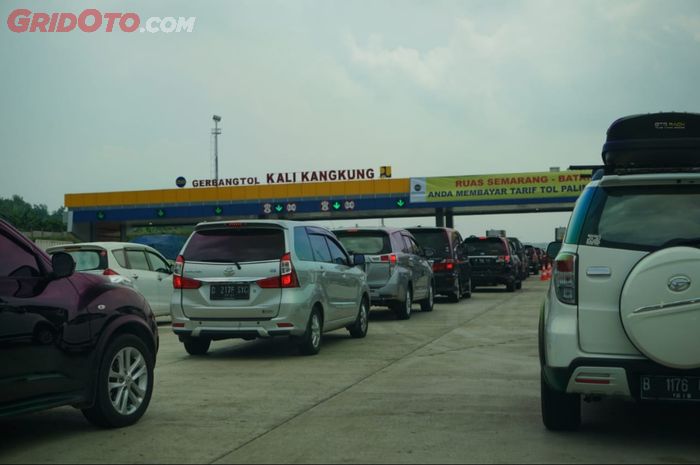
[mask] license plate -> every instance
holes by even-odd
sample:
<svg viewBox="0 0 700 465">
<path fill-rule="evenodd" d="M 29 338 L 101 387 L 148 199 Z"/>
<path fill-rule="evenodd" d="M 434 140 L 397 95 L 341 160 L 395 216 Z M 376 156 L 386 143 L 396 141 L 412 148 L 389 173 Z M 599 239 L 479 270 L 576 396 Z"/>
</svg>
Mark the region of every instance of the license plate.
<svg viewBox="0 0 700 465">
<path fill-rule="evenodd" d="M 660 400 L 700 401 L 700 377 L 672 376 L 641 376 L 641 399 Z"/>
<path fill-rule="evenodd" d="M 210 288 L 210 300 L 248 300 L 250 296 L 250 284 L 237 284 L 231 283 L 229 284 L 213 284 Z"/>
</svg>

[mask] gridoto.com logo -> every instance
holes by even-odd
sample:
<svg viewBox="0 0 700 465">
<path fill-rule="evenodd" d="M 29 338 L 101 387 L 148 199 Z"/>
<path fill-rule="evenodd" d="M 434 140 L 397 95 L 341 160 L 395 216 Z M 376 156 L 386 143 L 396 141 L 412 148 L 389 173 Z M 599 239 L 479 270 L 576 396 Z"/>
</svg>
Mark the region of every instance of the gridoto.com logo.
<svg viewBox="0 0 700 465">
<path fill-rule="evenodd" d="M 185 32 L 193 32 L 195 23 L 197 17 L 150 17 L 143 21 L 137 13 L 131 12 L 122 13 L 116 12 L 103 13 L 96 9 L 86 9 L 78 14 L 67 12 L 55 12 L 51 13 L 39 12 L 33 12 L 28 9 L 14 9 L 7 18 L 7 25 L 10 31 L 17 33 L 32 32 L 70 32 L 78 30 L 87 33 L 91 33 L 100 31 L 107 32 L 119 31 L 127 33 L 137 32 L 160 33 Z"/>
</svg>

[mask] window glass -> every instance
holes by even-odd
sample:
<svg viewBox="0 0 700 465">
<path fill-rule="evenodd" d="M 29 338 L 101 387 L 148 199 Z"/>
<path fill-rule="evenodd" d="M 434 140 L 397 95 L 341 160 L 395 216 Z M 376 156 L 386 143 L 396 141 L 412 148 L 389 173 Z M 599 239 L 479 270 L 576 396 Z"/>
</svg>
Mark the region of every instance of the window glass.
<svg viewBox="0 0 700 465">
<path fill-rule="evenodd" d="M 25 277 L 40 276 L 39 269 L 35 256 L 4 234 L 0 233 L 0 257 L 3 257 L 0 261 L 0 277 Z"/>
<path fill-rule="evenodd" d="M 315 234 L 311 234 L 307 237 L 309 237 L 315 260 L 315 261 L 320 262 L 324 262 L 331 263 L 332 259 L 327 243 L 324 236 Z"/>
<path fill-rule="evenodd" d="M 279 260 L 285 252 L 285 237 L 282 229 L 274 228 L 250 227 L 252 228 L 234 228 L 203 230 L 194 233 L 188 243 L 184 251 L 184 259 L 193 261 L 214 262 L 224 263 L 264 261 Z"/>
<path fill-rule="evenodd" d="M 330 250 L 332 261 L 337 264 L 344 265 L 348 265 L 348 257 L 338 244 L 337 245 L 334 241 L 327 237 L 328 246 Z"/>
<path fill-rule="evenodd" d="M 118 264 L 123 268 L 127 268 L 127 261 L 126 263 L 125 253 L 123 249 L 118 249 L 120 250 L 113 250 L 112 253 Z"/>
<path fill-rule="evenodd" d="M 467 253 L 471 256 L 499 256 L 507 254 L 507 251 L 503 241 L 497 238 L 485 238 L 481 239 L 477 238 L 473 239 L 467 238 L 464 243 L 467 247 Z"/>
<path fill-rule="evenodd" d="M 297 257 L 301 260 L 308 261 L 314 261 L 314 257 L 309 240 L 305 227 L 294 227 L 294 233 L 295 249 Z"/>
<path fill-rule="evenodd" d="M 159 256 L 152 252 L 146 251 L 147 255 L 151 264 L 151 268 L 153 271 L 166 272 L 170 271 L 170 266 L 168 262 L 164 260 Z"/>
<path fill-rule="evenodd" d="M 335 234 L 345 249 L 351 254 L 357 254 L 376 255 L 390 253 L 392 249 L 389 237 L 384 231 L 360 230 L 349 229 L 351 230 L 343 230 L 335 231 Z"/>
<path fill-rule="evenodd" d="M 126 254 L 128 259 L 130 269 L 144 270 L 148 270 L 150 269 L 144 252 L 139 250 L 126 250 Z"/>
<path fill-rule="evenodd" d="M 402 251 L 405 253 L 414 253 L 412 244 L 409 237 L 405 236 L 402 235 L 403 244 Z"/>
<path fill-rule="evenodd" d="M 72 256 L 76 264 L 76 271 L 80 271 L 101 270 L 106 268 L 106 251 L 102 250 L 65 250 L 65 252 Z"/>
<path fill-rule="evenodd" d="M 700 186 L 675 186 L 616 187 L 599 188 L 588 215 L 579 238 L 580 245 L 641 250 L 653 250 L 671 245 L 683 245 L 700 246 Z"/>
<path fill-rule="evenodd" d="M 416 230 L 412 229 L 411 232 L 419 245 L 424 249 L 431 248 L 435 253 L 434 258 L 438 259 L 445 258 L 451 258 L 450 246 L 446 232 L 444 230 L 434 229 Z"/>
</svg>

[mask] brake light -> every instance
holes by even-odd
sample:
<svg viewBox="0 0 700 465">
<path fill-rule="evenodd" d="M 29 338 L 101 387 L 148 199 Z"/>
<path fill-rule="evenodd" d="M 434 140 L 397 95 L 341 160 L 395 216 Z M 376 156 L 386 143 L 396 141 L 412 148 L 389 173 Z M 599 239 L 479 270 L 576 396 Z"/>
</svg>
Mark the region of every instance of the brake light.
<svg viewBox="0 0 700 465">
<path fill-rule="evenodd" d="M 116 276 L 120 274 L 110 268 L 106 268 L 103 272 L 103 275 L 108 276 Z"/>
<path fill-rule="evenodd" d="M 508 255 L 504 255 L 506 256 L 498 256 L 497 261 L 497 263 L 504 263 L 509 264 L 511 260 L 511 257 Z"/>
<path fill-rule="evenodd" d="M 563 303 L 577 305 L 577 287 L 576 264 L 576 254 L 564 252 L 559 254 L 554 261 L 553 276 L 553 284 L 558 299 Z"/>
<path fill-rule="evenodd" d="M 383 262 L 390 262 L 391 265 L 395 265 L 397 262 L 397 256 L 394 254 L 390 254 L 392 255 L 383 255 L 379 258 Z"/>
<path fill-rule="evenodd" d="M 437 263 L 433 263 L 433 271 L 435 272 L 448 271 L 453 271 L 455 267 L 455 263 L 453 259 L 448 259 L 444 261 Z"/>
<path fill-rule="evenodd" d="M 202 282 L 198 280 L 182 276 L 184 269 L 185 261 L 183 256 L 179 255 L 176 260 L 175 265 L 173 269 L 173 289 L 196 289 L 201 288 Z"/>
<path fill-rule="evenodd" d="M 256 282 L 259 287 L 264 288 L 296 288 L 300 287 L 297 275 L 292 262 L 290 253 L 285 253 L 280 260 L 280 275 L 262 279 Z"/>
</svg>

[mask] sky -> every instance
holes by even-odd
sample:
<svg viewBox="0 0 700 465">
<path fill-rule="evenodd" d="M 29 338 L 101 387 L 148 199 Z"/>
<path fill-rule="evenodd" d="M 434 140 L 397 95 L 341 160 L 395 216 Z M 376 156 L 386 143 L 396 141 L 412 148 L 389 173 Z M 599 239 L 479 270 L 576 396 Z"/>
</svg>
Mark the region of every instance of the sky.
<svg viewBox="0 0 700 465">
<path fill-rule="evenodd" d="M 598 164 L 605 131 L 612 121 L 624 115 L 662 111 L 700 111 L 700 1 L 558 0 L 501 1 L 392 0 L 114 1 L 1 1 L 0 58 L 3 64 L 0 76 L 0 197 L 19 195 L 30 203 L 45 204 L 52 210 L 62 205 L 65 193 L 98 192 L 173 188 L 175 177 L 211 178 L 211 115 L 222 115 L 219 163 L 220 177 L 259 176 L 274 172 L 392 166 L 394 177 L 441 176 L 544 171 L 554 166 Z M 123 32 L 13 33 L 6 20 L 16 7 L 50 13 L 98 8 L 101 12 L 135 12 L 141 17 L 197 17 L 193 31 L 176 33 Z M 551 241 L 555 227 L 567 224 L 569 213 L 456 217 L 455 223 L 464 235 L 483 233 L 487 228 L 503 229 L 525 241 Z M 389 225 L 430 224 L 430 218 L 386 220 Z"/>
</svg>

